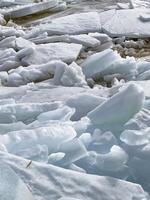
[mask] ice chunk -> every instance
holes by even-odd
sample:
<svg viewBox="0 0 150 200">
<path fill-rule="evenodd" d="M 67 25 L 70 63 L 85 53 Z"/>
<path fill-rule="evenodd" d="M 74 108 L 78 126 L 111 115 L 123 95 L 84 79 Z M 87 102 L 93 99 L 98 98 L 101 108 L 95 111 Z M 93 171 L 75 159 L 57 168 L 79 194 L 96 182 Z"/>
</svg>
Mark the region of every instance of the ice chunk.
<svg viewBox="0 0 150 200">
<path fill-rule="evenodd" d="M 89 33 L 88 35 L 95 38 L 101 42 L 101 44 L 106 43 L 104 42 L 108 42 L 112 40 L 107 34 L 95 32 L 96 33 Z"/>
<path fill-rule="evenodd" d="M 107 99 L 103 98 L 102 98 L 92 94 L 88 93 L 83 93 L 85 94 L 76 94 L 75 96 L 71 97 L 66 101 L 66 105 L 71 106 L 69 107 L 75 108 L 75 113 L 72 117 L 71 119 L 76 121 L 77 120 L 78 120 L 87 115 L 87 113 L 91 111 L 101 104 Z"/>
<path fill-rule="evenodd" d="M 53 74 L 55 74 L 54 81 L 52 82 L 57 83 L 57 80 L 55 79 L 60 79 L 62 75 L 60 72 L 60 71 L 64 71 L 64 70 L 67 66 L 68 65 L 63 62 L 58 60 L 54 60 L 45 64 L 37 65 L 31 65 L 27 67 L 23 67 L 21 66 L 15 69 L 10 70 L 7 75 L 2 72 L 0 74 L 1 83 L 6 86 L 18 86 L 26 84 L 30 82 L 37 82 L 42 81 L 47 79 L 52 78 Z M 57 70 L 59 67 L 60 78 L 58 74 L 56 74 L 58 70 Z M 58 80 L 59 82 L 60 84 L 60 80 Z"/>
<path fill-rule="evenodd" d="M 127 58 L 125 59 L 121 58 L 119 54 L 110 49 L 107 49 L 99 53 L 94 54 L 86 59 L 82 64 L 81 67 L 82 65 L 83 72 L 87 78 L 92 77 L 103 76 L 109 74 L 120 74 L 124 77 L 128 76 L 131 77 L 136 75 L 137 73 L 136 67 L 136 63 L 134 58 Z"/>
<path fill-rule="evenodd" d="M 94 109 L 94 110 L 87 114 L 88 118 L 90 119 L 92 123 L 99 125 L 105 128 L 111 127 L 114 128 L 115 126 L 119 126 L 124 124 L 125 123 L 130 119 L 138 112 L 139 112 L 142 107 L 144 100 L 144 93 L 142 89 L 138 86 L 134 84 L 130 84 L 124 87 L 119 93 L 113 96 L 108 100 L 101 105 Z"/>
<path fill-rule="evenodd" d="M 101 30 L 101 26 L 99 14 L 96 12 L 87 12 L 89 13 L 84 13 L 74 14 L 63 17 L 57 18 L 51 21 L 51 23 L 43 24 L 40 25 L 40 29 L 47 32 L 49 36 L 50 35 L 54 35 L 71 34 L 75 35 L 79 34 L 83 34 L 93 32 L 100 32 Z"/>
<path fill-rule="evenodd" d="M 21 200 L 34 200 L 34 199 L 31 193 L 24 183 L 14 171 L 7 165 L 2 162 L 0 162 L 0 186 L 1 184 L 0 191 L 0 196 L 1 200 Z"/>
<path fill-rule="evenodd" d="M 111 149 L 109 153 L 105 154 L 98 154 L 97 157 L 96 161 L 97 163 L 97 167 L 103 170 L 108 171 L 117 171 L 123 167 L 126 163 L 128 159 L 128 156 L 124 150 L 118 146 L 114 145 Z"/>
<path fill-rule="evenodd" d="M 94 54 L 86 59 L 82 64 L 81 66 L 83 71 L 83 72 L 87 78 L 92 76 L 98 73 L 99 73 L 109 67 L 112 63 L 113 62 L 119 58 L 120 56 L 112 51 L 113 50 L 110 49 L 106 50 L 102 52 Z"/>
<path fill-rule="evenodd" d="M 74 113 L 75 111 L 76 110 L 67 106 L 63 106 L 62 108 L 59 108 L 53 111 L 46 112 L 41 114 L 37 117 L 37 120 L 42 122 L 43 121 L 53 120 L 66 121 L 70 120 L 71 117 Z"/>
<path fill-rule="evenodd" d="M 27 6 L 17 7 L 17 9 L 13 9 L 12 11 L 8 12 L 6 11 L 4 14 L 4 16 L 8 18 L 8 17 L 11 18 L 17 18 L 27 16 L 32 14 L 36 14 L 36 13 L 48 10 L 52 8 L 53 8 L 58 5 L 58 4 L 57 0 L 54 0 L 46 2 L 41 2 L 37 4 L 38 3 L 30 4 L 25 5 Z"/>
<path fill-rule="evenodd" d="M 81 140 L 75 138 L 75 139 L 72 140 L 64 143 L 60 146 L 59 151 L 63 152 L 65 153 L 65 157 L 62 160 L 61 164 L 62 166 L 66 166 L 86 156 L 87 154 L 86 148 L 85 147 L 81 141 Z"/>
<path fill-rule="evenodd" d="M 53 152 L 58 151 L 59 145 L 72 139 L 76 136 L 76 132 L 75 131 L 71 126 L 67 125 L 60 125 L 52 124 L 46 127 L 42 127 L 34 129 L 9 132 L 9 134 L 3 135 L 1 137 L 1 144 L 4 144 L 9 152 L 16 154 L 21 156 L 26 155 L 25 157 L 27 157 L 29 149 L 33 147 L 33 148 L 37 146 L 39 153 L 41 152 L 40 150 L 41 146 L 38 147 L 37 145 L 43 145 L 47 146 L 49 154 Z M 30 157 L 34 157 L 37 152 L 36 148 L 34 151 L 30 151 Z M 45 156 L 46 149 L 44 149 L 44 154 Z"/>
<path fill-rule="evenodd" d="M 90 36 L 91 35 L 82 34 L 80 35 L 73 35 L 69 36 L 69 38 L 70 42 L 74 43 L 81 44 L 86 47 L 90 47 L 93 48 L 99 46 L 101 44 L 100 41 L 95 38 Z"/>
<path fill-rule="evenodd" d="M 62 85 L 67 86 L 75 86 L 77 87 L 86 86 L 87 84 L 85 80 L 85 77 L 82 71 L 81 67 L 74 62 L 68 66 L 66 66 L 66 69 L 65 67 L 64 72 L 60 78 L 60 81 Z M 58 74 L 58 70 L 59 70 L 58 68 L 57 72 Z M 57 74 L 56 75 L 57 77 Z"/>
<path fill-rule="evenodd" d="M 35 119 L 40 113 L 56 109 L 59 105 L 59 103 L 14 103 L 16 104 L 11 104 L 1 105 L 0 108 L 0 123 L 11 123 L 17 121 L 29 122 Z"/>
<path fill-rule="evenodd" d="M 36 64 L 43 64 L 48 62 L 52 60 L 61 60 L 65 62 L 70 63 L 76 60 L 82 48 L 82 45 L 78 44 L 70 43 L 72 44 L 65 43 L 61 43 L 62 42 L 58 43 L 53 43 L 36 45 L 32 53 L 28 55 L 23 58 L 22 59 L 23 64 L 29 65 Z"/>
</svg>

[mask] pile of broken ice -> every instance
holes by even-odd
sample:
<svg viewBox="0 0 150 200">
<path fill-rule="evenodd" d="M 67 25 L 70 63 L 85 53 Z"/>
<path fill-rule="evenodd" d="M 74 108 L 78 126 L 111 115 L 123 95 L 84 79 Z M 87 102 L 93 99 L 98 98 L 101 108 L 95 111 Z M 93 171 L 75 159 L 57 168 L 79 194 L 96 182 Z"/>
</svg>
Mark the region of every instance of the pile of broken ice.
<svg viewBox="0 0 150 200">
<path fill-rule="evenodd" d="M 150 199 L 145 191 L 150 192 L 149 186 L 150 182 L 149 170 L 150 164 L 150 95 L 148 87 L 150 76 L 150 63 L 145 61 L 138 61 L 132 57 L 123 58 L 110 48 L 112 44 L 110 36 L 115 35 L 140 36 L 144 26 L 145 32 L 142 37 L 150 34 L 150 21 L 144 22 L 137 18 L 139 10 L 127 10 L 109 11 L 99 14 L 95 12 L 71 15 L 55 19 L 51 22 L 47 19 L 43 22 L 37 22 L 37 27 L 33 29 L 33 25 L 27 30 L 20 27 L 13 27 L 3 26 L 6 22 L 0 14 L 0 79 L 1 83 L 0 94 L 0 199 L 13 200 L 27 199 L 32 200 L 84 200 L 121 200 L 146 200 Z M 119 28 L 114 25 L 123 15 L 131 14 L 134 22 L 139 24 L 138 30 L 132 26 L 126 26 L 125 33 Z M 0 6 L 16 5 L 18 1 L 1 1 Z M 112 83 L 111 88 L 94 84 L 102 79 L 106 83 Z M 91 55 L 83 60 L 82 54 L 92 51 Z M 22 4 L 20 9 L 28 9 L 21 0 Z M 113 20 L 114 26 L 110 26 Z M 16 10 L 11 12 L 17 14 Z M 128 27 L 135 30 L 128 30 Z M 34 7 L 32 11 L 38 9 Z"/>
</svg>

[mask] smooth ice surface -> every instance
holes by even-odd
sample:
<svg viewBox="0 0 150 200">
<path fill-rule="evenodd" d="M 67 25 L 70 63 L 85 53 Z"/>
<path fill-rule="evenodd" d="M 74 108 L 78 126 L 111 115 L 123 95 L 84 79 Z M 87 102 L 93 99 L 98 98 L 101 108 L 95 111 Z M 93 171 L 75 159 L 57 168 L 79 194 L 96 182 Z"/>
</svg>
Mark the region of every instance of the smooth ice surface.
<svg viewBox="0 0 150 200">
<path fill-rule="evenodd" d="M 134 58 L 129 58 L 129 57 L 125 59 L 121 58 L 119 54 L 110 49 L 108 49 L 98 53 L 94 54 L 87 58 L 81 65 L 83 72 L 87 78 L 92 77 L 101 77 L 105 75 L 118 74 L 120 74 L 120 76 L 126 79 L 130 79 L 131 77 L 133 78 L 137 73 L 136 67 L 136 63 Z"/>
<path fill-rule="evenodd" d="M 98 125 L 103 126 L 106 128 L 108 128 L 108 126 L 112 127 L 112 128 L 118 125 L 118 126 L 122 125 L 128 121 L 130 119 L 138 112 L 139 112 L 143 104 L 144 98 L 144 94 L 143 90 L 139 87 L 133 84 L 129 84 L 128 86 L 124 88 L 117 94 L 112 97 L 92 111 L 87 115 L 91 121 L 93 123 Z"/>
</svg>

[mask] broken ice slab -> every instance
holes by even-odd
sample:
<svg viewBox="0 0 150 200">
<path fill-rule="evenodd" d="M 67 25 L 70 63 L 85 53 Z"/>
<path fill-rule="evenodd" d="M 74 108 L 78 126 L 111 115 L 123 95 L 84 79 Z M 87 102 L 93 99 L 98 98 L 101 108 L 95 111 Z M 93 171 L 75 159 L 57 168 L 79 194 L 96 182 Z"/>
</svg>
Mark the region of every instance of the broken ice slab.
<svg viewBox="0 0 150 200">
<path fill-rule="evenodd" d="M 90 47 L 93 48 L 99 46 L 101 44 L 100 41 L 95 38 L 90 36 L 91 35 L 82 34 L 80 35 L 72 35 L 68 36 L 68 37 L 70 41 L 70 42 L 74 43 L 81 44 L 86 47 Z"/>
<path fill-rule="evenodd" d="M 18 121 L 22 121 L 28 123 L 34 120 L 40 113 L 56 109 L 59 105 L 59 104 L 54 102 L 54 103 L 19 103 L 10 104 L 2 105 L 0 107 L 0 123 L 10 123 Z"/>
<path fill-rule="evenodd" d="M 37 64 L 44 64 L 52 60 L 61 60 L 65 62 L 70 63 L 76 60 L 82 48 L 82 45 L 78 44 L 76 44 L 72 43 L 72 44 L 63 43 L 59 42 L 61 43 L 54 43 L 46 44 L 36 45 L 31 54 L 22 58 L 22 63 L 26 65 Z"/>
<path fill-rule="evenodd" d="M 91 111 L 101 104 L 107 99 L 103 98 L 102 98 L 92 94 L 88 93 L 83 93 L 85 94 L 77 94 L 71 97 L 66 101 L 66 105 L 68 105 L 70 107 L 75 108 L 75 112 L 71 118 L 71 120 L 75 121 L 79 120 L 83 117 L 87 115 L 87 113 Z"/>
<path fill-rule="evenodd" d="M 72 35 L 83 34 L 93 32 L 100 32 L 101 30 L 101 26 L 99 14 L 96 12 L 90 12 L 86 13 L 74 14 L 63 17 L 57 18 L 49 21 L 51 22 L 49 23 L 48 24 L 49 20 L 44 21 L 48 23 L 41 24 L 40 24 L 39 28 L 42 30 L 47 32 L 49 36 L 50 35 L 57 35 L 70 34 L 68 35 L 74 34 Z"/>
<path fill-rule="evenodd" d="M 138 86 L 134 84 L 129 84 L 124 87 L 116 94 L 99 106 L 89 113 L 87 115 L 93 124 L 96 124 L 105 129 L 119 127 L 131 119 L 134 115 L 140 111 L 143 105 L 144 99 L 144 93 L 141 87 Z"/>
<path fill-rule="evenodd" d="M 118 37 L 123 36 L 136 38 L 149 37 L 150 35 L 150 21 L 144 23 L 139 19 L 139 15 L 145 13 L 149 11 L 148 9 L 127 9 L 125 10 L 111 10 L 100 13 L 100 16 L 102 24 L 102 28 L 103 32 L 107 34 L 112 37 Z"/>
<path fill-rule="evenodd" d="M 17 36 L 17 37 L 22 36 L 25 34 L 23 30 L 17 29 L 13 27 L 1 26 L 0 24 L 0 37 L 4 37 Z"/>
<path fill-rule="evenodd" d="M 44 121 L 56 120 L 63 121 L 69 121 L 72 115 L 74 114 L 75 110 L 74 108 L 71 108 L 67 106 L 63 106 L 63 107 L 56 109 L 53 111 L 45 112 L 40 114 L 37 118 L 37 120 L 41 122 Z"/>
<path fill-rule="evenodd" d="M 60 146 L 59 151 L 65 153 L 65 154 L 64 158 L 60 161 L 60 165 L 62 166 L 66 166 L 70 164 L 75 162 L 75 161 L 79 160 L 84 157 L 87 156 L 87 151 L 84 145 L 81 140 L 80 140 L 76 138 L 67 142 L 62 143 Z"/>
<path fill-rule="evenodd" d="M 23 67 L 21 66 L 15 69 L 10 70 L 7 74 L 7 72 L 0 72 L 0 76 L 1 84 L 5 86 L 10 86 L 12 87 L 17 86 L 24 85 L 31 82 L 38 82 L 43 81 L 49 79 L 51 79 L 51 83 L 55 85 L 72 86 L 76 86 L 80 87 L 87 86 L 87 85 L 84 74 L 83 75 L 82 70 L 80 66 L 73 62 L 69 66 L 65 63 L 61 61 L 57 60 L 52 61 L 45 64 L 37 65 L 31 65 L 27 67 Z M 55 77 L 52 79 L 53 75 Z M 6 69 L 6 68 L 7 67 L 3 68 Z"/>
<path fill-rule="evenodd" d="M 61 71 L 65 69 L 67 65 L 61 61 L 54 60 L 45 64 L 37 65 L 31 65 L 27 67 L 23 67 L 21 66 L 15 69 L 10 70 L 7 74 L 3 72 L 0 72 L 0 78 L 2 85 L 13 86 L 17 86 L 24 85 L 31 82 L 39 82 L 48 79 L 52 78 L 55 73 L 57 67 L 61 69 Z M 21 54 L 26 54 L 25 50 L 24 49 L 20 51 L 19 52 L 19 56 L 20 58 Z M 18 58 L 18 53 L 17 56 Z"/>
<path fill-rule="evenodd" d="M 96 39 L 96 38 L 86 34 L 74 35 L 65 35 L 57 36 L 59 35 L 53 36 L 48 36 L 46 31 L 45 33 L 44 31 L 44 33 L 38 36 L 39 37 L 32 38 L 29 40 L 35 43 L 36 44 L 43 44 L 48 43 L 59 42 L 74 43 L 83 45 L 86 48 L 93 48 L 97 47 L 101 44 L 100 40 Z"/>
<path fill-rule="evenodd" d="M 2 162 L 0 162 L 0 196 L 1 200 L 28 200 L 34 200 L 34 199 L 31 193 L 25 184 L 20 178 L 9 166 L 10 165 L 5 164 Z"/>
<path fill-rule="evenodd" d="M 4 12 L 4 17 L 7 18 L 17 18 L 26 16 L 34 14 L 41 12 L 43 12 L 55 7 L 56 6 L 58 5 L 58 1 L 56 0 L 53 0 L 49 1 L 43 2 L 31 4 L 28 5 L 28 4 L 25 6 L 15 8 L 17 9 L 12 9 L 12 11 Z"/>
<path fill-rule="evenodd" d="M 103 77 L 104 75 L 108 75 L 119 74 L 125 79 L 129 80 L 134 78 L 136 76 L 137 72 L 136 66 L 136 62 L 134 58 L 127 58 L 125 59 L 121 58 L 119 54 L 110 49 L 107 49 L 99 53 L 96 53 L 87 58 L 81 65 L 83 72 L 87 78 L 93 77 L 96 78 Z"/>
<path fill-rule="evenodd" d="M 30 152 L 30 158 L 35 158 L 35 156 L 37 160 L 40 154 L 40 149 L 43 149 L 44 156 L 44 158 L 46 153 L 48 150 L 48 153 L 58 152 L 59 147 L 62 143 L 67 142 L 66 144 L 66 148 L 68 148 L 68 151 L 66 149 L 66 151 L 70 156 L 69 151 L 69 144 L 72 145 L 68 142 L 71 140 L 75 137 L 76 137 L 76 131 L 71 126 L 63 124 L 52 124 L 46 127 L 42 127 L 34 129 L 26 130 L 14 131 L 4 135 L 1 135 L 1 145 L 5 145 L 6 148 L 8 152 L 18 155 L 23 157 L 24 156 L 29 158 L 29 152 L 28 152 L 30 148 L 35 147 L 35 149 L 34 150 Z M 83 144 L 79 145 L 81 144 L 78 141 L 76 145 L 76 142 L 73 147 L 73 148 L 76 154 L 77 151 L 77 156 L 75 153 L 75 158 L 80 156 L 80 150 L 81 152 L 81 156 L 83 156 L 82 150 L 84 152 L 85 148 Z M 62 151 L 63 149 L 65 154 L 65 150 L 62 148 Z M 39 149 L 38 151 L 36 150 Z"/>
<path fill-rule="evenodd" d="M 91 200 L 119 200 L 123 198 L 125 200 L 134 200 L 138 195 L 138 200 L 148 200 L 149 198 L 144 191 L 140 185 L 129 182 L 116 179 L 109 177 L 99 176 L 95 176 L 83 173 L 76 172 L 71 170 L 67 170 L 62 168 L 44 164 L 42 163 L 38 164 L 37 162 L 31 162 L 22 158 L 13 155 L 0 152 L 0 158 L 4 163 L 8 163 L 17 174 L 19 176 L 23 179 L 22 180 L 28 184 L 32 193 L 36 199 L 45 200 L 56 199 L 56 200 L 62 197 L 66 197 L 75 198 L 82 200 L 82 199 Z M 147 175 L 149 172 L 149 166 L 148 168 Z"/>
</svg>

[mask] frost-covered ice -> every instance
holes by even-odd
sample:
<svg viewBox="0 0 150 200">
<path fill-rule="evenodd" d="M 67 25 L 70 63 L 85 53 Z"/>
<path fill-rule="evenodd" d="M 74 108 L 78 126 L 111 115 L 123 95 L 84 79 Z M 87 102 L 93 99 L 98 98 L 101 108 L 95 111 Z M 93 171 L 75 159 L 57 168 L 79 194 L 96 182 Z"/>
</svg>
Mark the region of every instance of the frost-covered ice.
<svg viewBox="0 0 150 200">
<path fill-rule="evenodd" d="M 124 1 L 118 1 L 118 5 L 115 1 L 58 1 L 52 0 L 43 2 L 28 0 L 2 0 L 0 4 L 0 39 L 0 154 L 1 164 L 0 171 L 7 171 L 11 178 L 6 179 L 1 172 L 3 184 L 11 185 L 12 192 L 8 187 L 0 188 L 0 195 L 12 195 L 8 200 L 32 199 L 39 200 L 121 200 L 148 200 L 149 196 L 146 192 L 150 193 L 150 179 L 149 175 L 150 159 L 150 94 L 149 90 L 150 64 L 148 58 L 138 59 L 130 56 L 137 56 L 139 52 L 149 52 L 149 42 L 147 38 L 143 40 L 138 38 L 149 36 L 149 2 L 140 0 Z M 44 10 L 50 9 L 46 13 L 18 19 L 23 16 Z M 8 13 L 17 18 L 16 21 L 5 21 L 3 13 L 6 17 Z M 13 183 L 15 176 L 18 184 Z M 51 9 L 47 6 L 42 7 L 42 5 L 50 5 Z M 33 21 L 28 23 L 25 21 Z"/>
</svg>

